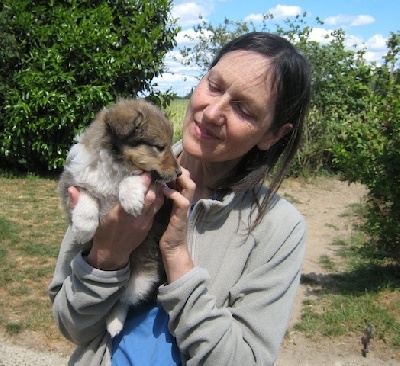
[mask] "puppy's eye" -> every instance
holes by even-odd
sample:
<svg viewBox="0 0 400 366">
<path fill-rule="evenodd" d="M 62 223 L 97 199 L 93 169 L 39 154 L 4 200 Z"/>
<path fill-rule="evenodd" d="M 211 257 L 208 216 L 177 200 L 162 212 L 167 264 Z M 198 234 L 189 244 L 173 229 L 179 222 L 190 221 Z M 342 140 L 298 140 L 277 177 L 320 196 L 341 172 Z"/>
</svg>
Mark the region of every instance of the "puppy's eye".
<svg viewBox="0 0 400 366">
<path fill-rule="evenodd" d="M 161 153 L 164 152 L 165 148 L 165 146 L 159 145 L 152 145 L 154 149 L 155 148 L 157 151 L 157 152 Z"/>
</svg>

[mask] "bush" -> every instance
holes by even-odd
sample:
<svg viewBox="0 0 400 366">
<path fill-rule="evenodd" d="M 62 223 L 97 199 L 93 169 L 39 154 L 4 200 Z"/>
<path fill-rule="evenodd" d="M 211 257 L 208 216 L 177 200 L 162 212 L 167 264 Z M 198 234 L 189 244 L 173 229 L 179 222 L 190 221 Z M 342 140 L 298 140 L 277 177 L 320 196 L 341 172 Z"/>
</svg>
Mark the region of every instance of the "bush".
<svg viewBox="0 0 400 366">
<path fill-rule="evenodd" d="M 106 0 L 88 1 L 5 0 L 1 14 L 8 17 L 8 23 L 17 41 L 20 61 L 16 68 L 5 96 L 0 132 L 0 159 L 5 165 L 31 171 L 51 170 L 62 166 L 65 156 L 76 133 L 90 122 L 99 110 L 121 96 L 135 96 L 145 93 L 151 100 L 159 103 L 168 102 L 168 95 L 163 99 L 150 83 L 153 78 L 163 72 L 163 59 L 167 51 L 174 47 L 177 30 L 169 17 L 171 0 L 141 1 Z"/>
<path fill-rule="evenodd" d="M 349 181 L 358 181 L 366 185 L 369 190 L 367 220 L 365 229 L 371 238 L 371 247 L 379 255 L 389 256 L 400 263 L 400 121 L 398 117 L 400 113 L 400 75 L 399 70 L 395 71 L 396 58 L 392 58 L 393 62 L 382 67 L 380 71 L 375 74 L 380 77 L 376 81 L 375 93 L 370 100 L 370 107 L 364 116 L 350 116 L 337 126 L 338 140 L 332 149 L 333 154 L 335 155 L 334 162 L 344 174 Z M 388 54 L 387 61 L 390 55 L 397 55 L 396 51 L 399 46 L 398 41 Z M 392 39 L 400 40 L 399 35 L 392 35 Z M 386 86 L 383 90 L 382 85 Z"/>
</svg>

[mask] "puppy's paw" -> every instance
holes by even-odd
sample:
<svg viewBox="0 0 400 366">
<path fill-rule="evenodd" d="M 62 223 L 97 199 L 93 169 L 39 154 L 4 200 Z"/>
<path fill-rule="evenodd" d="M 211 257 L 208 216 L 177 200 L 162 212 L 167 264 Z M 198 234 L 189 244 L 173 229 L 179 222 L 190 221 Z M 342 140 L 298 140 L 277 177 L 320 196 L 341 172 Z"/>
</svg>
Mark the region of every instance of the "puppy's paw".
<svg viewBox="0 0 400 366">
<path fill-rule="evenodd" d="M 107 330 L 111 337 L 113 338 L 120 333 L 123 328 L 125 321 L 129 308 L 127 305 L 121 302 L 118 302 L 108 316 L 106 320 L 106 322 Z"/>
<path fill-rule="evenodd" d="M 96 229 L 98 225 L 98 222 L 92 222 L 90 223 L 86 222 L 84 226 L 82 221 L 80 223 L 78 218 L 78 222 L 73 222 L 72 225 L 72 231 L 74 235 L 76 242 L 80 244 L 84 244 L 90 241 L 93 237 L 95 233 Z"/>
<path fill-rule="evenodd" d="M 134 216 L 138 216 L 141 212 L 143 208 L 144 204 L 146 190 L 144 185 L 143 185 L 141 176 L 130 176 L 125 178 L 120 182 L 119 189 L 119 200 L 121 204 L 125 211 Z"/>
<path fill-rule="evenodd" d="M 83 244 L 88 242 L 94 235 L 99 223 L 99 206 L 97 200 L 93 198 L 85 192 L 81 192 L 78 202 L 76 206 L 72 212 L 71 218 L 72 224 L 72 229 L 75 238 L 77 242 Z"/>
<path fill-rule="evenodd" d="M 107 330 L 111 337 L 113 338 L 118 335 L 121 331 L 123 327 L 123 323 L 118 319 L 117 318 L 113 319 L 108 322 L 107 323 Z"/>
</svg>

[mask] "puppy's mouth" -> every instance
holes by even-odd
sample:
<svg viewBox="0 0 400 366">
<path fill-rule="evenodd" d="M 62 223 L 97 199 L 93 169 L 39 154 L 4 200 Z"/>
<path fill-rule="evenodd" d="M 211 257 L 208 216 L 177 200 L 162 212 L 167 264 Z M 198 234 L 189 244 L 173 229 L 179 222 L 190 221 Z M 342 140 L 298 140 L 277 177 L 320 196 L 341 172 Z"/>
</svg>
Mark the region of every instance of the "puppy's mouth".
<svg viewBox="0 0 400 366">
<path fill-rule="evenodd" d="M 150 171 L 152 180 L 153 181 L 160 183 L 167 183 L 175 179 L 181 175 L 182 174 L 181 171 L 178 172 L 172 176 L 170 175 L 166 176 L 164 175 L 160 175 L 158 171 L 154 170 Z"/>
</svg>

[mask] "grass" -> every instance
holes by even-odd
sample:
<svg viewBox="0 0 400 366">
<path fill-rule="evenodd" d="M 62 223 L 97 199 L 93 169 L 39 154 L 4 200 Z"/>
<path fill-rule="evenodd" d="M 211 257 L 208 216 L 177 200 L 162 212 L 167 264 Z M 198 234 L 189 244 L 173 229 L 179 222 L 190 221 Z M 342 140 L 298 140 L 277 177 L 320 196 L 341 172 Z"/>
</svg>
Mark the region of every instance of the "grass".
<svg viewBox="0 0 400 366">
<path fill-rule="evenodd" d="M 330 256 L 326 255 L 321 255 L 319 259 L 319 262 L 322 268 L 326 270 L 328 270 L 332 272 L 337 271 L 337 267 L 335 262 Z"/>
<path fill-rule="evenodd" d="M 313 300 L 308 300 L 304 303 L 302 319 L 294 328 L 306 333 L 310 337 L 323 336 L 333 338 L 363 333 L 368 324 L 372 324 L 374 328 L 374 339 L 395 349 L 400 350 L 400 267 L 394 263 L 383 260 L 372 259 L 367 256 L 363 248 L 366 239 L 357 229 L 348 240 L 338 239 L 332 245 L 339 249 L 335 252 L 340 255 L 334 259 L 323 255 L 320 259 L 321 266 L 331 272 L 320 281 L 308 277 L 302 278 L 302 283 L 318 289 L 319 296 Z M 361 213 L 360 207 L 353 207 L 353 218 Z M 346 268 L 339 273 L 336 268 Z M 360 220 L 355 219 L 356 224 Z"/>
<path fill-rule="evenodd" d="M 186 111 L 189 101 L 188 99 L 175 99 L 170 105 L 167 109 L 166 112 L 174 126 L 174 142 L 178 141 L 182 136 L 182 124 Z"/>
<path fill-rule="evenodd" d="M 59 204 L 59 200 L 56 191 L 56 181 L 37 177 L 29 175 L 25 177 L 0 176 L 0 205 L 2 209 L 0 213 L 0 258 L 2 265 L 0 273 L 0 327 L 8 333 L 13 335 L 26 331 L 35 331 L 41 333 L 44 339 L 56 339 L 60 337 L 52 318 L 50 303 L 47 293 L 47 288 L 52 276 L 60 243 L 66 227 L 66 222 Z"/>
</svg>

